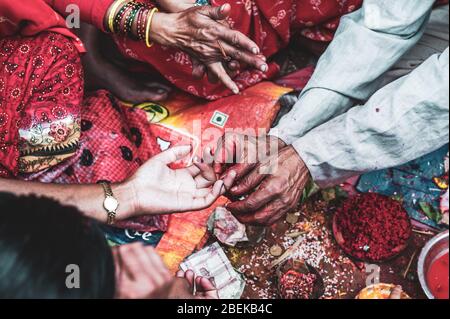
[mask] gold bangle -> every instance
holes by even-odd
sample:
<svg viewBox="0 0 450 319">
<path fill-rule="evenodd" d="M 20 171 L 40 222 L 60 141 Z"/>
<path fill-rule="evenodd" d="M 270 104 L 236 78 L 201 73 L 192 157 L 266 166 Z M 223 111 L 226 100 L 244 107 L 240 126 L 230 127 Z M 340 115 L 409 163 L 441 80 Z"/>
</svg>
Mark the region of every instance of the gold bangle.
<svg viewBox="0 0 450 319">
<path fill-rule="evenodd" d="M 110 14 L 108 20 L 108 24 L 109 28 L 112 33 L 115 33 L 114 26 L 114 20 L 117 10 L 120 6 L 122 4 L 126 2 L 128 2 L 128 0 L 118 0 L 112 5 Z"/>
<path fill-rule="evenodd" d="M 146 46 L 149 48 L 153 46 L 153 43 L 150 43 L 150 39 L 149 32 L 150 34 L 151 25 L 154 15 L 157 12 L 159 12 L 158 8 L 154 7 L 149 14 L 148 20 L 147 21 L 145 37 Z"/>
</svg>

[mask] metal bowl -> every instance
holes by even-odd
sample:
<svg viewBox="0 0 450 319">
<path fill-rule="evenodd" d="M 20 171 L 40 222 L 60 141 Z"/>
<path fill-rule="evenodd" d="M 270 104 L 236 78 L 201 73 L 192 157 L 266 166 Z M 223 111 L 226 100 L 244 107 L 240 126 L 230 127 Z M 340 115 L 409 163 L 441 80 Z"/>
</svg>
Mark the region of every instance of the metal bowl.
<svg viewBox="0 0 450 319">
<path fill-rule="evenodd" d="M 427 279 L 426 279 L 429 268 L 434 261 L 449 251 L 449 230 L 441 233 L 436 236 L 429 241 L 422 250 L 418 262 L 418 274 L 421 286 L 425 293 L 429 299 L 435 299 L 434 295 L 433 295 L 428 286 Z"/>
</svg>

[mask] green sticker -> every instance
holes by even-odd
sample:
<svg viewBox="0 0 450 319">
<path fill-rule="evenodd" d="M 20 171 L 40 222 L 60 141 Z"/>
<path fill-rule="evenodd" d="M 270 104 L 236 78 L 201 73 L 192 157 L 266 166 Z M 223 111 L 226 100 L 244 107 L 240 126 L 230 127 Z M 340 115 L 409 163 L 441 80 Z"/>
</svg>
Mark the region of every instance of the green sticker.
<svg viewBox="0 0 450 319">
<path fill-rule="evenodd" d="M 215 111 L 214 114 L 211 119 L 210 123 L 221 128 L 225 127 L 226 123 L 228 120 L 229 116 L 219 111 Z"/>
</svg>

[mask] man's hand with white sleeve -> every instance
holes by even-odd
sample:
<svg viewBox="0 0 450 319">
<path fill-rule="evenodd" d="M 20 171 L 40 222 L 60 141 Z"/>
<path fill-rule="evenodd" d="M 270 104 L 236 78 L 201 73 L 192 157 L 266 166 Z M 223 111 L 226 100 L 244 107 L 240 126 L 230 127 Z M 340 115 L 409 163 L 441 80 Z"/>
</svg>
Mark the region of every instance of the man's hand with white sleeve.
<svg viewBox="0 0 450 319">
<path fill-rule="evenodd" d="M 232 166 L 225 174 L 232 170 L 237 173 L 237 181 L 228 194 L 235 198 L 244 198 L 226 206 L 242 223 L 257 225 L 270 225 L 282 218 L 288 212 L 297 207 L 304 189 L 310 178 L 308 169 L 296 151 L 292 146 L 286 146 L 280 139 L 273 137 L 260 137 L 238 136 L 234 138 L 227 137 L 228 145 L 223 138 L 216 152 L 216 163 L 224 162 L 228 158 L 234 158 L 236 165 Z M 262 145 L 266 146 L 261 152 Z M 243 143 L 238 145 L 235 143 Z"/>
</svg>

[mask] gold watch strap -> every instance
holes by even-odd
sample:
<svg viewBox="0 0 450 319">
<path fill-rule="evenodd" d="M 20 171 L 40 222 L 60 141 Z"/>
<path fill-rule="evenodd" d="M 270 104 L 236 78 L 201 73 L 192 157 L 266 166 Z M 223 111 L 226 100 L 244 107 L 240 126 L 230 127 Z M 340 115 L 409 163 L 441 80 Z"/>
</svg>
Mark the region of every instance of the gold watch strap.
<svg viewBox="0 0 450 319">
<path fill-rule="evenodd" d="M 114 196 L 111 186 L 112 185 L 108 182 L 101 182 L 100 184 L 102 185 L 105 195 L 105 202 L 108 198 L 112 198 L 117 201 L 117 200 Z M 112 225 L 115 223 L 116 215 L 116 210 L 112 211 L 106 209 L 106 206 L 105 208 L 107 211 L 107 223 L 108 225 Z"/>
<path fill-rule="evenodd" d="M 111 186 L 112 185 L 108 182 L 101 182 L 101 186 L 102 185 L 106 196 L 110 196 L 114 197 Z"/>
</svg>

